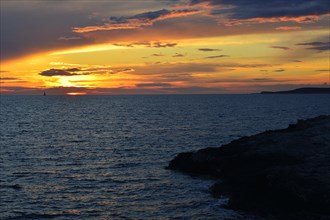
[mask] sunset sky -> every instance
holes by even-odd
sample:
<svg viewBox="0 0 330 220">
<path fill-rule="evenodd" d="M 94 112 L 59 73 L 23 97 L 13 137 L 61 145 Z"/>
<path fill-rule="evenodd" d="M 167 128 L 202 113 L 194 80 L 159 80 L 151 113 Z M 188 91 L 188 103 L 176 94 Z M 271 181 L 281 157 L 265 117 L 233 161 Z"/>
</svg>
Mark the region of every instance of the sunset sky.
<svg viewBox="0 0 330 220">
<path fill-rule="evenodd" d="M 263 91 L 287 90 L 302 87 L 322 87 L 329 86 L 329 0 L 146 0 L 27 0 L 1 0 L 1 94 L 39 95 L 46 91 L 49 95 L 72 94 L 207 94 L 249 93 Z"/>
</svg>

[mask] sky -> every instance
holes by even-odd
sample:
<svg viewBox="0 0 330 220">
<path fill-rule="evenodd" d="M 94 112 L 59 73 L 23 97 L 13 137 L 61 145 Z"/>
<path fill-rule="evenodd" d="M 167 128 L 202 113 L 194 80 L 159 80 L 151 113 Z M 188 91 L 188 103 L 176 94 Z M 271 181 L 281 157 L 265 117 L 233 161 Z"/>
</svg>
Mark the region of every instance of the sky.
<svg viewBox="0 0 330 220">
<path fill-rule="evenodd" d="M 39 95 L 45 92 L 50 95 L 162 94 L 230 94 L 285 90 L 303 87 L 329 87 L 330 48 L 329 29 L 330 8 L 328 0 L 148 0 L 1 0 L 1 30 L 0 93 L 8 95 Z"/>
</svg>

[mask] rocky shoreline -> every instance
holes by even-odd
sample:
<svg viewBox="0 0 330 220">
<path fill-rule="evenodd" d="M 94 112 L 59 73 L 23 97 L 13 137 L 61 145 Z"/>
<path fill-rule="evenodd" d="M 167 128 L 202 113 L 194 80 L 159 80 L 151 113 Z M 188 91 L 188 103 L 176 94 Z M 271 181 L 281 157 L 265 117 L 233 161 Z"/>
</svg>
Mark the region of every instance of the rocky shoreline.
<svg viewBox="0 0 330 220">
<path fill-rule="evenodd" d="M 211 189 L 214 196 L 224 195 L 230 198 L 228 206 L 233 209 L 255 214 L 270 219 L 330 219 L 330 116 L 320 116 L 313 119 L 301 120 L 285 129 L 264 132 L 256 135 L 240 138 L 218 148 L 206 148 L 195 152 L 179 153 L 169 164 L 168 169 L 180 171 L 194 175 L 208 176 L 219 180 Z"/>
</svg>

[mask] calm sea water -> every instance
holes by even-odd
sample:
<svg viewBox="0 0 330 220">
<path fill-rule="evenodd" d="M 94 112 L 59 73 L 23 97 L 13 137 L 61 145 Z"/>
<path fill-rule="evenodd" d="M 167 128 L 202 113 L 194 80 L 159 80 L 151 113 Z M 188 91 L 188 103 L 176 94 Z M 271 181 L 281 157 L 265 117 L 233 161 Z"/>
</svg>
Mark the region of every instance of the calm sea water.
<svg viewBox="0 0 330 220">
<path fill-rule="evenodd" d="M 213 181 L 194 178 L 164 169 L 172 158 L 179 152 L 195 150 L 207 147 L 216 147 L 242 136 L 254 134 L 269 129 L 284 128 L 298 119 L 311 117 L 330 113 L 329 95 L 182 95 L 164 96 L 75 96 L 17 97 L 1 96 L 1 141 L 0 164 L 1 168 L 0 211 L 1 219 L 185 219 L 237 219 L 242 218 L 240 213 L 220 207 L 226 199 L 216 199 L 209 194 L 208 189 Z"/>
</svg>

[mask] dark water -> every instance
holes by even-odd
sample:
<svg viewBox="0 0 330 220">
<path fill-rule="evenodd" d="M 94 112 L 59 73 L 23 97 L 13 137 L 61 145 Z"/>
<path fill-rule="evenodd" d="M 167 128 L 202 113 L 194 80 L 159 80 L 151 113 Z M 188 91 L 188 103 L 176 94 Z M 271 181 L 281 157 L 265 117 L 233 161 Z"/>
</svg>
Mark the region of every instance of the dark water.
<svg viewBox="0 0 330 220">
<path fill-rule="evenodd" d="M 1 97 L 1 150 L 0 154 L 1 176 L 0 207 L 1 219 L 185 219 L 238 219 L 242 217 L 239 213 L 219 207 L 226 199 L 213 199 L 207 191 L 213 181 L 196 179 L 164 169 L 167 164 L 177 153 L 207 147 L 215 147 L 241 136 L 253 134 L 269 129 L 283 128 L 301 118 L 307 118 L 323 114 L 329 114 L 329 95 L 186 95 L 184 96 L 93 96 Z"/>
</svg>

